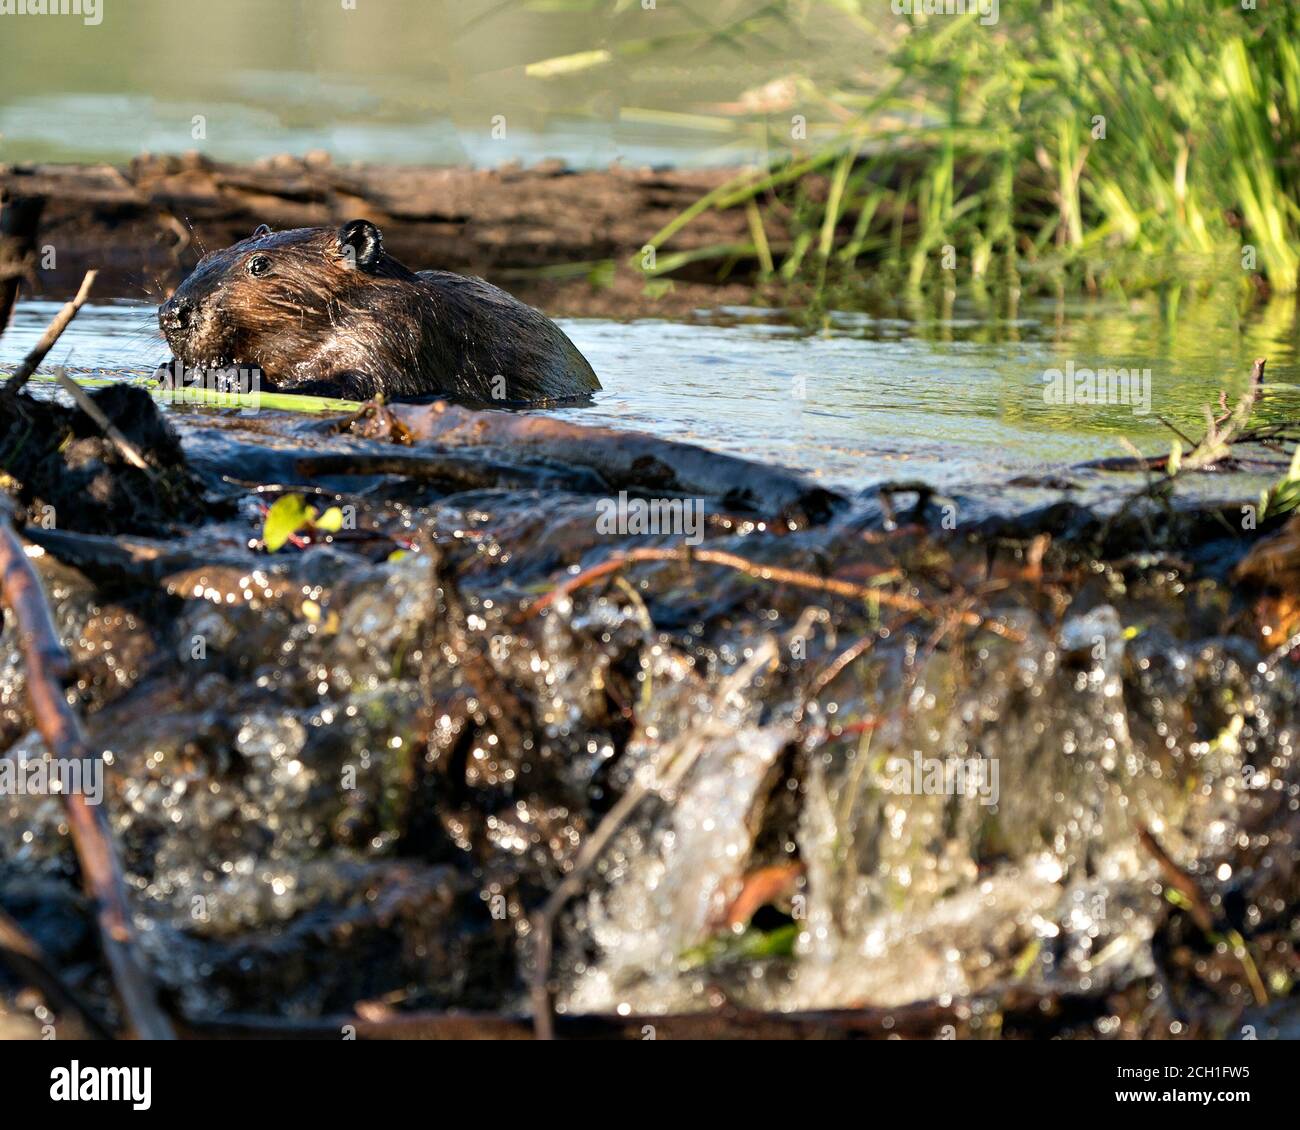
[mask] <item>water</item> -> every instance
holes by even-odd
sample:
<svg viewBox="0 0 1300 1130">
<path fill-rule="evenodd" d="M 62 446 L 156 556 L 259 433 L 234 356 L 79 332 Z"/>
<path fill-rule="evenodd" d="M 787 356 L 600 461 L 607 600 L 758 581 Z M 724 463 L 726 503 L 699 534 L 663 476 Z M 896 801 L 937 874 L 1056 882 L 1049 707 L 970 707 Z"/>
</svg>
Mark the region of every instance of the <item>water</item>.
<svg viewBox="0 0 1300 1130">
<path fill-rule="evenodd" d="M 1233 400 L 1245 385 L 1252 357 L 1267 355 L 1269 395 L 1258 412 L 1261 421 L 1300 413 L 1295 307 L 1281 302 L 1244 321 L 1213 306 L 1171 328 L 1150 305 L 1108 303 L 1040 304 L 1011 322 L 964 317 L 922 321 L 840 314 L 824 333 L 808 333 L 781 321 L 776 311 L 735 310 L 682 322 L 576 319 L 561 323 L 598 372 L 605 388 L 592 406 L 560 412 L 574 421 L 642 430 L 767 462 L 798 468 L 828 484 L 858 489 L 885 480 L 918 479 L 994 501 L 1006 495 L 1008 479 L 1041 475 L 1088 459 L 1128 455 L 1125 439 L 1151 455 L 1166 453 L 1174 436 L 1156 417 L 1160 416 L 1195 438 L 1204 432 L 1204 406 L 1217 404 L 1221 389 Z M 64 335 L 51 359 L 77 370 L 143 381 L 167 352 L 153 325 L 154 308 L 141 302 L 88 305 Z M 1150 404 L 1054 405 L 1044 402 L 1044 371 L 1077 367 L 1126 367 L 1150 371 Z M 26 301 L 0 343 L 0 365 L 12 366 L 38 338 L 58 304 Z"/>
<path fill-rule="evenodd" d="M 633 780 L 653 784 L 560 917 L 554 969 L 562 1009 L 653 1017 L 731 1002 L 761 1010 L 957 1005 L 939 1019 L 992 1035 L 1003 1025 L 999 999 L 1008 992 L 1076 1001 L 1092 1035 L 1226 1034 L 1249 1002 L 1248 976 L 1282 999 L 1288 990 L 1295 893 L 1291 826 L 1299 803 L 1300 690 L 1291 660 L 1231 605 L 1223 588 L 1158 566 L 1045 564 L 1045 584 L 1024 583 L 1022 559 L 1002 545 L 911 526 L 873 538 L 852 521 L 780 536 L 722 530 L 705 547 L 857 577 L 896 575 L 928 612 L 910 615 L 694 564 L 636 569 L 521 622 L 519 596 L 554 584 L 562 562 L 598 560 L 637 543 L 596 532 L 588 498 L 452 494 L 408 485 L 352 494 L 361 528 L 430 535 L 439 549 L 388 559 L 328 546 L 270 556 L 249 547 L 260 520 L 252 496 L 226 521 L 161 542 L 164 575 L 132 579 L 123 603 L 48 552 L 33 558 L 75 661 L 91 743 L 107 752 L 107 804 L 131 880 L 149 962 L 192 1020 L 246 1012 L 303 1018 L 348 1015 L 359 1000 L 395 1008 L 521 1011 L 533 935 L 527 917 Z M 77 953 L 76 871 L 56 798 L 0 795 L 0 890 L 62 965 Z M 1206 940 L 1168 906 L 1134 826 L 1149 826 L 1250 942 L 1249 960 Z M 15 633 L 0 638 L 0 729 L 13 755 L 39 757 L 39 740 L 27 730 Z M 983 766 L 990 790 L 934 791 L 897 770 L 921 762 Z M 767 869 L 785 872 L 744 931 L 722 925 L 739 887 Z M 972 597 L 1014 636 L 941 622 Z M 121 565 L 102 574 L 123 592 Z"/>
<path fill-rule="evenodd" d="M 773 78 L 803 71 L 812 60 L 823 78 L 853 73 L 879 56 L 845 15 L 765 0 L 720 0 L 693 11 L 690 5 L 593 4 L 569 0 L 539 6 L 493 0 L 391 0 L 347 6 L 310 0 L 130 0 L 104 0 L 98 26 L 67 17 L 6 17 L 0 27 L 0 160 L 125 161 L 142 152 L 201 151 L 213 158 L 243 161 L 283 152 L 330 151 L 338 161 L 495 165 L 560 156 L 575 167 L 603 167 L 611 162 L 734 165 L 755 161 L 789 137 L 792 113 L 810 114 L 809 139 L 819 136 L 819 108 L 798 104 L 794 81 Z M 535 65 L 584 53 L 587 64 L 550 76 Z M 738 107 L 745 90 L 759 95 Z M 882 27 L 882 48 L 894 22 Z"/>
</svg>

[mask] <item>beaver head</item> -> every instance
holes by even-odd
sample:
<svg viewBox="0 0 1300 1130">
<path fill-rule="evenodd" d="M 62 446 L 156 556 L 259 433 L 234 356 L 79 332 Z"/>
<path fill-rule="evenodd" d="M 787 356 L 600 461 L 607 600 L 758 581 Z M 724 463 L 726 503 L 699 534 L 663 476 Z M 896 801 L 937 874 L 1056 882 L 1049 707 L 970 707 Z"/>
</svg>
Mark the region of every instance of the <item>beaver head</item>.
<svg viewBox="0 0 1300 1130">
<path fill-rule="evenodd" d="M 274 232 L 264 224 L 249 238 L 203 257 L 189 276 L 159 311 L 159 325 L 177 360 L 190 370 L 257 369 L 270 387 L 293 388 L 373 367 L 376 355 L 400 364 L 406 359 L 394 355 L 394 339 L 400 340 L 400 307 L 416 276 L 384 252 L 380 230 L 365 220 L 352 220 L 338 229 L 302 229 Z"/>
</svg>

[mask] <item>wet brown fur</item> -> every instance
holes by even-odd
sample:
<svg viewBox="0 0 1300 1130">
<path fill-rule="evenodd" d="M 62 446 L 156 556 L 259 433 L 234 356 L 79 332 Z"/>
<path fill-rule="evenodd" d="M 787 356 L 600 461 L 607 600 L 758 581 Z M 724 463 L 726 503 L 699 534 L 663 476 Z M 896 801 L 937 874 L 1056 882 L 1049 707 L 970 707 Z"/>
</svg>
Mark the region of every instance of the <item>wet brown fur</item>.
<svg viewBox="0 0 1300 1130">
<path fill-rule="evenodd" d="M 379 230 L 360 220 L 337 229 L 265 230 L 228 248 L 206 255 L 159 313 L 161 327 L 177 359 L 191 370 L 260 369 L 261 387 L 355 399 L 445 396 L 488 404 L 528 404 L 585 397 L 601 387 L 590 365 L 559 327 L 540 312 L 481 279 L 434 271 L 413 272 L 383 251 Z M 249 264 L 261 256 L 268 268 L 260 277 L 249 274 Z"/>
</svg>

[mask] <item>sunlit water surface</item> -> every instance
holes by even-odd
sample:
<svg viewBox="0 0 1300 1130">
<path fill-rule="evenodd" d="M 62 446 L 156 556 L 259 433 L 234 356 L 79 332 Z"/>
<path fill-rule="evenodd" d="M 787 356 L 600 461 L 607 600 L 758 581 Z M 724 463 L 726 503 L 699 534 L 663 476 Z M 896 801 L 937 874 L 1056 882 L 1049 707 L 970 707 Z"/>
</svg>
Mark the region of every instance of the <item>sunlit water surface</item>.
<svg viewBox="0 0 1300 1130">
<path fill-rule="evenodd" d="M 1242 324 L 1232 312 L 1171 327 L 1149 308 L 1115 303 L 1043 304 L 1011 322 L 962 317 L 925 322 L 839 314 L 825 332 L 810 333 L 783 322 L 775 312 L 732 310 L 690 321 L 571 319 L 561 323 L 598 372 L 605 389 L 589 407 L 563 409 L 561 415 L 578 422 L 639 429 L 761 461 L 795 467 L 829 484 L 859 489 L 885 480 L 922 479 L 942 488 L 972 490 L 992 498 L 1015 482 L 1095 458 L 1126 455 L 1128 441 L 1149 454 L 1167 451 L 1174 435 L 1158 416 L 1195 438 L 1204 431 L 1204 407 L 1241 392 L 1253 356 L 1268 356 L 1268 394 L 1259 413 L 1262 420 L 1300 413 L 1294 311 L 1281 304 Z M 153 306 L 125 301 L 85 307 L 48 359 L 71 370 L 145 382 L 166 351 L 155 331 Z M 1044 373 L 1070 365 L 1079 368 L 1119 367 L 1150 372 L 1138 404 L 1049 404 Z M 10 367 L 30 348 L 58 307 L 52 302 L 26 302 L 0 343 L 0 365 Z"/>
</svg>

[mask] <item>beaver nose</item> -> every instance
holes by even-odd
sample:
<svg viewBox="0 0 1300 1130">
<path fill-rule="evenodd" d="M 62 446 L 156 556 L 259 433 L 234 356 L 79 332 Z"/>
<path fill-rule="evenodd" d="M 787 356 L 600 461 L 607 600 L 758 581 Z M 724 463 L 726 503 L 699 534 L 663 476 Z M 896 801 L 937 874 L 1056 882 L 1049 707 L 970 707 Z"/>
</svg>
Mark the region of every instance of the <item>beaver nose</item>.
<svg viewBox="0 0 1300 1130">
<path fill-rule="evenodd" d="M 189 299 L 175 295 L 162 306 L 160 313 L 160 319 L 165 330 L 174 331 L 182 331 L 188 328 L 192 320 L 193 314 L 193 306 Z"/>
</svg>

